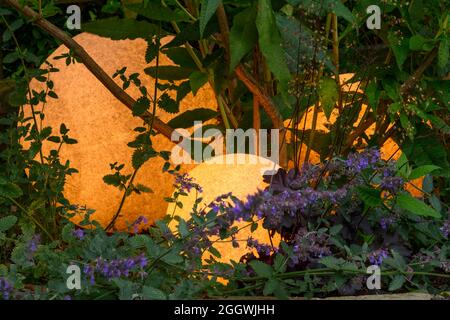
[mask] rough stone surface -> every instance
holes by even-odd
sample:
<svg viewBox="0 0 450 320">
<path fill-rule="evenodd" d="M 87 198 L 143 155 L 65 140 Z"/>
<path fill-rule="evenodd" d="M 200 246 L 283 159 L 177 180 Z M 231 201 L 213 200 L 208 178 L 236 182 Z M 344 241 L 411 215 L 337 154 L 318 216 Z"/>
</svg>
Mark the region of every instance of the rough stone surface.
<svg viewBox="0 0 450 320">
<path fill-rule="evenodd" d="M 59 99 L 49 99 L 45 107 L 45 118 L 42 127 L 51 126 L 57 135 L 61 123 L 65 123 L 70 130 L 70 136 L 78 140 L 78 144 L 62 147 L 61 156 L 63 161 L 70 160 L 72 166 L 80 172 L 68 178 L 64 193 L 71 203 L 97 210 L 93 217 L 103 225 L 107 225 L 117 211 L 124 192 L 106 184 L 102 181 L 104 176 L 111 173 L 110 164 L 115 162 L 126 164 L 123 173 L 132 174 L 131 158 L 133 151 L 126 143 L 133 141 L 136 135 L 133 129 L 144 124 L 139 117 L 133 117 L 131 111 L 114 97 L 81 63 L 66 66 L 65 59 L 55 60 L 54 58 L 68 52 L 66 46 L 61 46 L 48 57 L 48 61 L 61 71 L 51 74 Z M 127 66 L 126 75 L 137 72 L 141 74 L 140 79 L 151 93 L 154 89 L 154 80 L 142 71 L 149 66 L 145 60 L 146 43 L 143 39 L 115 41 L 86 33 L 82 33 L 73 37 L 111 77 L 117 70 Z M 160 158 L 153 158 L 138 171 L 135 183 L 140 183 L 153 189 L 154 193 L 138 195 L 134 194 L 126 200 L 122 213 L 116 224 L 117 229 L 123 230 L 140 216 L 146 216 L 151 223 L 165 214 L 167 205 L 163 198 L 170 195 L 173 189 L 173 177 L 161 171 L 164 161 Z M 194 97 L 190 93 L 181 103 L 180 112 L 201 107 L 216 110 L 216 100 L 212 89 L 206 84 Z M 175 145 L 161 134 L 152 139 L 154 148 L 158 151 L 169 150 Z M 171 119 L 175 116 L 158 109 L 157 116 L 165 122 Z M 161 53 L 159 65 L 174 65 L 170 59 Z M 136 99 L 141 95 L 133 85 L 126 91 Z M 43 148 L 45 155 L 56 145 L 45 141 Z M 42 83 L 33 81 L 31 87 L 38 92 L 44 88 Z M 194 165 L 182 166 L 182 172 L 191 169 Z M 161 43 L 166 44 L 171 38 L 163 38 Z M 26 117 L 31 115 L 29 108 L 25 108 Z M 116 82 L 121 86 L 122 82 L 116 77 Z M 36 110 L 43 109 L 41 104 Z M 156 65 L 154 60 L 151 65 Z"/>
</svg>

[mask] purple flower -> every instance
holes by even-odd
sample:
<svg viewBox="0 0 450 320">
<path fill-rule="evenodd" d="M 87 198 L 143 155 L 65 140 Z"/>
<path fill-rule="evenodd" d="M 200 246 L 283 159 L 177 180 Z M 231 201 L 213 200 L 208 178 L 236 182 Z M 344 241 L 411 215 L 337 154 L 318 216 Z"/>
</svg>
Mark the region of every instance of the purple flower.
<svg viewBox="0 0 450 320">
<path fill-rule="evenodd" d="M 85 235 L 85 234 L 84 230 L 80 229 L 75 229 L 73 232 L 73 236 L 79 240 L 83 240 Z"/>
<path fill-rule="evenodd" d="M 447 219 L 444 223 L 442 227 L 439 228 L 440 232 L 442 233 L 443 237 L 448 238 L 449 234 L 450 219 Z"/>
<path fill-rule="evenodd" d="M 388 253 L 387 250 L 383 249 L 378 249 L 380 250 L 373 251 L 373 252 L 369 254 L 369 261 L 371 264 L 372 265 L 376 265 L 381 266 L 383 262 L 384 259 L 388 257 Z"/>
<path fill-rule="evenodd" d="M 1 297 L 5 300 L 8 300 L 13 292 L 13 287 L 9 282 L 8 280 L 3 277 L 0 277 L 0 293 Z"/>
<path fill-rule="evenodd" d="M 380 184 L 381 189 L 384 190 L 389 191 L 389 192 L 394 194 L 398 192 L 403 186 L 404 185 L 404 181 L 401 177 L 395 176 L 395 172 L 396 171 L 391 168 L 385 168 L 382 172 L 382 180 Z"/>
<path fill-rule="evenodd" d="M 396 221 L 392 218 L 381 218 L 380 221 L 380 225 L 381 229 L 386 231 L 391 224 L 395 222 Z"/>
<path fill-rule="evenodd" d="M 148 219 L 147 218 L 143 216 L 139 216 L 133 223 L 132 225 L 134 233 L 137 233 L 138 231 L 139 226 L 142 224 L 144 224 L 144 225 L 148 223 Z"/>
<path fill-rule="evenodd" d="M 203 191 L 201 187 L 201 186 L 194 182 L 194 179 L 191 177 L 186 173 L 182 174 L 176 174 L 175 186 L 182 192 L 186 192 L 188 193 L 193 189 L 194 189 L 201 193 Z"/>
<path fill-rule="evenodd" d="M 250 236 L 247 240 L 247 247 L 250 248 L 254 248 L 260 256 L 270 256 L 272 252 L 276 252 L 279 250 L 278 249 L 266 244 L 263 244 L 259 243 L 259 241 L 251 237 Z"/>
<path fill-rule="evenodd" d="M 148 260 L 143 253 L 140 255 L 135 257 L 120 259 L 107 260 L 100 257 L 95 260 L 94 264 L 90 264 L 85 266 L 83 271 L 89 277 L 91 285 L 95 283 L 95 273 L 97 273 L 109 280 L 116 278 L 124 277 L 128 277 L 135 272 L 140 272 L 141 275 L 144 269 L 148 264 Z"/>
<path fill-rule="evenodd" d="M 370 168 L 375 168 L 375 166 L 381 159 L 379 150 L 375 148 L 371 148 L 360 153 L 354 153 L 350 154 L 345 162 L 348 170 L 354 173 L 359 173 L 364 170 Z"/>
</svg>

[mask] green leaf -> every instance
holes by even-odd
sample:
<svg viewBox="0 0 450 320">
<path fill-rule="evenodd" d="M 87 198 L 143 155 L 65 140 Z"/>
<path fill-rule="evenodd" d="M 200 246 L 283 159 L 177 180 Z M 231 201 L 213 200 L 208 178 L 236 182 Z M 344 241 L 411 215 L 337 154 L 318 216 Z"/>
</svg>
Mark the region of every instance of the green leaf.
<svg viewBox="0 0 450 320">
<path fill-rule="evenodd" d="M 250 266 L 251 266 L 258 276 L 266 278 L 271 278 L 273 274 L 273 270 L 271 266 L 261 261 L 255 260 L 251 260 L 253 261 L 249 262 Z"/>
<path fill-rule="evenodd" d="M 269 69 L 275 76 L 279 83 L 280 92 L 284 95 L 287 95 L 288 85 L 290 78 L 290 73 L 284 58 L 284 52 L 282 46 L 282 42 L 277 25 L 270 0 L 258 0 L 256 22 L 259 38 L 259 43 L 261 51 L 266 60 Z"/>
<path fill-rule="evenodd" d="M 405 277 L 402 275 L 396 275 L 391 282 L 388 289 L 390 291 L 394 291 L 400 289 L 403 285 L 405 281 Z"/>
<path fill-rule="evenodd" d="M 189 232 L 186 221 L 184 219 L 180 219 L 178 226 L 178 230 L 180 234 L 183 238 L 189 235 Z"/>
<path fill-rule="evenodd" d="M 368 101 L 369 106 L 370 106 L 375 112 L 377 108 L 380 95 L 380 91 L 378 90 L 377 85 L 375 81 L 371 81 L 367 86 L 366 90 L 365 91 Z"/>
<path fill-rule="evenodd" d="M 144 69 L 145 73 L 149 75 L 154 78 L 158 77 L 158 79 L 175 81 L 179 80 L 188 79 L 193 70 L 189 68 L 187 68 L 176 66 L 153 66 Z"/>
<path fill-rule="evenodd" d="M 381 191 L 377 189 L 371 187 L 365 186 L 361 186 L 357 188 L 357 190 L 359 195 L 365 204 L 369 207 L 375 207 L 382 204 L 381 195 Z"/>
<path fill-rule="evenodd" d="M 174 11 L 169 8 L 164 6 L 158 1 L 146 1 L 145 5 L 141 3 L 135 4 L 129 4 L 125 7 L 135 12 L 142 16 L 152 20 L 166 21 L 169 22 L 173 21 L 177 22 L 182 21 L 188 21 L 189 17 L 182 11 Z"/>
<path fill-rule="evenodd" d="M 348 21 L 348 22 L 353 23 L 356 21 L 355 17 L 349 9 L 339 0 L 328 0 L 328 5 L 332 5 L 333 7 L 332 13 L 333 12 L 339 17 L 341 17 Z"/>
<path fill-rule="evenodd" d="M 449 42 L 447 38 L 444 38 L 440 43 L 438 53 L 438 67 L 442 69 L 449 63 Z"/>
<path fill-rule="evenodd" d="M 275 258 L 274 261 L 274 270 L 277 272 L 282 273 L 286 271 L 287 265 L 286 257 L 285 257 L 281 254 L 278 253 Z"/>
<path fill-rule="evenodd" d="M 166 300 L 167 298 L 166 294 L 162 291 L 159 289 L 149 286 L 144 286 L 143 289 L 143 295 L 144 299 L 159 300 Z"/>
<path fill-rule="evenodd" d="M 133 106 L 132 112 L 133 116 L 139 116 L 143 114 L 149 109 L 150 105 L 150 100 L 146 97 L 140 97 Z"/>
<path fill-rule="evenodd" d="M 423 202 L 415 198 L 408 194 L 400 194 L 397 198 L 397 205 L 401 208 L 415 215 L 421 216 L 425 216 L 437 218 L 441 217 L 440 213 L 435 210 L 427 205 Z"/>
<path fill-rule="evenodd" d="M 426 43 L 427 39 L 422 36 L 418 34 L 413 36 L 409 39 L 409 46 L 410 50 L 415 51 L 420 51 L 422 50 L 425 43 Z"/>
<path fill-rule="evenodd" d="M 20 56 L 19 56 L 18 52 L 14 51 L 14 52 L 9 53 L 5 55 L 3 59 L 3 63 L 8 64 L 8 63 L 12 63 L 19 59 Z"/>
<path fill-rule="evenodd" d="M 12 215 L 7 216 L 2 218 L 0 218 L 0 232 L 5 232 L 12 228 L 16 223 L 17 221 L 17 217 Z"/>
<path fill-rule="evenodd" d="M 392 32 L 391 31 L 388 35 L 388 40 L 391 47 L 395 56 L 398 68 L 402 70 L 403 63 L 404 63 L 408 55 L 409 51 L 409 41 L 406 39 L 401 40 Z"/>
<path fill-rule="evenodd" d="M 146 21 L 139 21 L 131 19 L 107 18 L 85 23 L 82 24 L 82 31 L 93 33 L 105 37 L 111 38 L 112 40 L 133 39 L 141 38 L 145 39 L 149 39 L 153 36 L 158 34 L 159 27 Z"/>
<path fill-rule="evenodd" d="M 199 109 L 189 110 L 184 112 L 174 118 L 168 122 L 168 125 L 173 128 L 189 128 L 193 126 L 195 121 L 201 121 L 205 122 L 206 121 L 214 118 L 218 116 L 217 112 L 213 110 L 204 108 L 197 108 Z"/>
<path fill-rule="evenodd" d="M 339 96 L 339 94 L 336 82 L 330 78 L 324 78 L 320 80 L 319 95 L 319 99 L 323 110 L 328 120 L 330 118 L 336 102 Z"/>
<path fill-rule="evenodd" d="M 190 84 L 193 95 L 195 96 L 199 89 L 207 82 L 208 82 L 208 75 L 205 73 L 198 71 L 194 71 L 194 72 L 190 74 L 189 78 L 190 80 Z"/>
<path fill-rule="evenodd" d="M 338 270 L 340 269 L 342 264 L 345 262 L 342 258 L 338 258 L 331 256 L 328 256 L 321 258 L 319 262 L 327 267 L 333 269 Z"/>
<path fill-rule="evenodd" d="M 23 193 L 19 186 L 13 183 L 8 183 L 4 184 L 1 184 L 0 187 L 0 197 L 11 198 L 17 198 L 23 195 Z"/>
<path fill-rule="evenodd" d="M 199 19 L 200 31 L 200 35 L 202 38 L 207 24 L 212 17 L 215 13 L 218 7 L 222 2 L 221 0 L 203 0 L 201 6 L 200 16 Z"/>
<path fill-rule="evenodd" d="M 436 170 L 441 169 L 440 167 L 433 165 L 423 165 L 425 166 L 421 166 L 412 170 L 411 174 L 409 175 L 409 179 L 413 180 L 424 176 Z"/>
<path fill-rule="evenodd" d="M 136 149 L 133 154 L 132 157 L 132 162 L 133 168 L 137 170 L 139 168 L 148 161 L 148 160 L 157 156 L 157 152 L 150 148 L 145 149 L 147 150 Z"/>
<path fill-rule="evenodd" d="M 179 103 L 175 100 L 170 97 L 168 93 L 164 93 L 159 99 L 158 102 L 158 106 L 165 111 L 169 113 L 178 113 L 179 111 Z"/>
<path fill-rule="evenodd" d="M 257 42 L 258 38 L 258 32 L 255 24 L 256 16 L 256 7 L 252 6 L 244 10 L 236 15 L 233 20 L 233 24 L 230 31 L 230 70 L 234 70 L 244 56 L 254 47 Z"/>
</svg>

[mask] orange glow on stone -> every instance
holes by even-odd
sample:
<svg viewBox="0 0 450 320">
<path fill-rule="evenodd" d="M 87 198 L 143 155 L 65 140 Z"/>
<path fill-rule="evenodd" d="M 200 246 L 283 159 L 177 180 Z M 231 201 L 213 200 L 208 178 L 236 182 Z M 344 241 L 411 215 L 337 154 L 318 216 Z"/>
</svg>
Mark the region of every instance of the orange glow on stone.
<svg viewBox="0 0 450 320">
<path fill-rule="evenodd" d="M 64 192 L 65 197 L 73 204 L 97 210 L 92 217 L 104 226 L 108 224 L 118 209 L 123 192 L 103 182 L 103 176 L 113 173 L 110 169 L 110 164 L 116 162 L 125 164 L 124 174 L 132 174 L 131 158 L 134 149 L 128 147 L 127 143 L 133 141 L 137 133 L 133 129 L 144 124 L 139 117 L 133 117 L 131 111 L 114 97 L 81 63 L 66 66 L 65 59 L 55 60 L 54 58 L 68 52 L 66 46 L 61 46 L 46 59 L 61 71 L 50 74 L 54 84 L 54 90 L 60 99 L 47 99 L 44 112 L 45 116 L 42 127 L 51 126 L 56 135 L 62 122 L 70 129 L 69 136 L 78 140 L 78 144 L 63 147 L 61 151 L 62 162 L 70 160 L 71 166 L 79 170 L 78 174 L 68 177 Z M 154 89 L 154 79 L 146 75 L 143 70 L 150 65 L 144 60 L 147 42 L 141 39 L 115 41 L 86 33 L 82 33 L 73 37 L 111 77 L 117 70 L 127 66 L 126 74 L 140 73 L 140 79 L 151 93 Z M 141 215 L 147 217 L 150 224 L 165 215 L 167 205 L 163 198 L 170 195 L 173 189 L 173 180 L 171 175 L 162 172 L 164 161 L 158 157 L 150 160 L 139 170 L 135 182 L 150 187 L 155 193 L 134 194 L 127 198 L 120 217 L 116 223 L 116 230 L 127 230 L 127 223 L 131 224 Z M 206 84 L 195 96 L 189 94 L 181 103 L 180 112 L 198 108 L 217 109 L 214 91 Z M 162 135 L 157 135 L 152 139 L 154 148 L 158 151 L 171 150 L 174 144 Z M 171 119 L 175 116 L 158 109 L 157 116 L 165 122 Z M 127 91 L 135 100 L 141 96 L 137 88 L 131 86 Z M 45 89 L 42 83 L 33 80 L 30 87 L 38 92 Z M 174 65 L 170 58 L 160 54 L 160 65 Z M 45 140 L 43 147 L 44 154 L 48 154 L 55 145 Z M 24 109 L 26 118 L 32 114 L 29 107 Z M 183 165 L 181 171 L 192 169 L 193 165 Z M 171 38 L 162 38 L 163 46 Z M 42 105 L 38 105 L 36 111 L 42 110 Z M 121 86 L 122 82 L 116 78 L 116 82 Z M 81 215 L 73 220 L 80 221 Z"/>
</svg>

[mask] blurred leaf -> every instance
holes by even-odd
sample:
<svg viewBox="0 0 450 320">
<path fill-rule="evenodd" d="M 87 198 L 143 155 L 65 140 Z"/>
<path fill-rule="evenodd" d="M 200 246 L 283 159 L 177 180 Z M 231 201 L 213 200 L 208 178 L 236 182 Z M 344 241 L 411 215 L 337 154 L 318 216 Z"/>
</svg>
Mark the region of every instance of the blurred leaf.
<svg viewBox="0 0 450 320">
<path fill-rule="evenodd" d="M 193 71 L 195 72 L 191 73 L 189 77 L 191 89 L 194 96 L 196 95 L 199 89 L 205 85 L 208 81 L 208 75 L 205 73 L 198 71 Z"/>
<path fill-rule="evenodd" d="M 201 8 L 199 20 L 200 32 L 200 36 L 203 37 L 206 26 L 207 25 L 209 21 L 215 13 L 218 7 L 222 2 L 221 0 L 203 0 L 201 6 Z"/>
<path fill-rule="evenodd" d="M 112 40 L 135 39 L 140 38 L 149 39 L 153 36 L 158 34 L 159 27 L 146 21 L 138 21 L 131 19 L 120 19 L 115 17 L 113 18 L 107 18 L 81 24 L 83 32 L 89 32 L 104 37 L 111 38 Z"/>
<path fill-rule="evenodd" d="M 271 266 L 261 261 L 255 260 L 253 260 L 249 262 L 250 265 L 254 270 L 258 276 L 266 278 L 271 278 L 273 275 L 273 270 Z"/>
<path fill-rule="evenodd" d="M 320 82 L 319 93 L 319 99 L 323 110 L 328 120 L 331 115 L 334 108 L 335 104 L 339 97 L 338 87 L 337 86 L 336 81 L 330 78 L 322 78 Z"/>
<path fill-rule="evenodd" d="M 17 217 L 12 215 L 7 216 L 2 218 L 0 218 L 0 232 L 5 232 L 12 228 L 16 223 L 17 221 Z"/>
<path fill-rule="evenodd" d="M 409 46 L 410 50 L 416 51 L 420 51 L 422 50 L 425 43 L 426 43 L 427 39 L 422 36 L 418 34 L 413 36 L 409 39 Z"/>
<path fill-rule="evenodd" d="M 407 39 L 399 39 L 393 32 L 389 32 L 388 36 L 388 40 L 392 50 L 396 59 L 397 65 L 400 70 L 402 70 L 403 63 L 404 63 L 408 55 L 409 51 L 409 43 Z"/>
<path fill-rule="evenodd" d="M 425 166 L 421 166 L 412 170 L 411 174 L 409 175 L 409 179 L 413 180 L 424 176 L 436 170 L 440 169 L 440 167 L 433 165 L 423 165 Z"/>
<path fill-rule="evenodd" d="M 252 6 L 239 13 L 234 17 L 233 24 L 230 31 L 230 51 L 231 57 L 230 66 L 230 70 L 234 70 L 244 56 L 254 47 L 257 42 L 258 38 L 258 32 L 255 24 L 256 16 L 256 6 Z"/>
<path fill-rule="evenodd" d="M 437 218 L 441 217 L 440 213 L 435 210 L 424 203 L 424 202 L 417 199 L 408 194 L 401 194 L 397 196 L 397 205 L 401 208 L 415 215 L 421 216 L 425 216 Z"/>
<path fill-rule="evenodd" d="M 13 183 L 7 183 L 5 184 L 0 184 L 0 197 L 11 198 L 17 198 L 22 196 L 23 194 L 22 189 L 21 191 L 20 187 Z"/>
<path fill-rule="evenodd" d="M 149 286 L 144 286 L 143 289 L 143 297 L 144 299 L 157 300 L 166 300 L 167 298 L 165 293 L 159 289 Z"/>
<path fill-rule="evenodd" d="M 448 42 L 449 42 L 447 38 L 444 38 L 440 43 L 438 53 L 438 67 L 442 69 L 449 63 L 449 46 Z"/>
<path fill-rule="evenodd" d="M 394 291 L 400 289 L 403 285 L 405 281 L 405 277 L 402 275 L 396 275 L 391 282 L 388 289 L 390 291 Z"/>
<path fill-rule="evenodd" d="M 375 207 L 382 204 L 381 195 L 381 191 L 377 189 L 371 187 L 365 186 L 359 186 L 357 189 L 359 195 L 365 204 L 369 207 Z"/>
<path fill-rule="evenodd" d="M 149 75 L 154 78 L 158 77 L 158 79 L 175 81 L 179 80 L 188 79 L 193 70 L 187 68 L 176 66 L 155 66 L 149 67 L 144 69 L 145 73 Z"/>
<path fill-rule="evenodd" d="M 133 4 L 129 4 L 125 7 L 137 13 L 142 16 L 152 20 L 157 20 L 170 22 L 173 21 L 177 22 L 182 21 L 189 21 L 187 14 L 182 11 L 174 11 L 169 8 L 164 6 L 158 1 L 147 1 L 145 4 L 141 3 Z"/>
<path fill-rule="evenodd" d="M 268 67 L 275 77 L 279 82 L 279 88 L 282 95 L 287 95 L 288 85 L 290 78 L 290 73 L 284 58 L 284 52 L 282 48 L 282 42 L 270 0 L 258 0 L 256 22 L 259 38 L 260 49 L 267 62 Z"/>
</svg>

